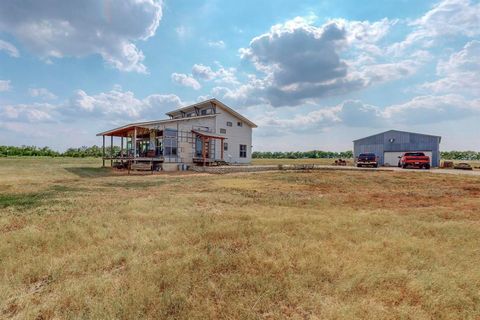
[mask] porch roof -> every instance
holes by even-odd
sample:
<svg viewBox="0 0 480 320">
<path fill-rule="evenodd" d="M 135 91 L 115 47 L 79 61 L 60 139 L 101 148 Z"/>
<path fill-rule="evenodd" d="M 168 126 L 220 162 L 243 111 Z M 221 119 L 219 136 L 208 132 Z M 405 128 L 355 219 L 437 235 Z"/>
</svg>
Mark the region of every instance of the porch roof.
<svg viewBox="0 0 480 320">
<path fill-rule="evenodd" d="M 192 133 L 194 133 L 204 137 L 207 137 L 217 139 L 228 139 L 224 136 L 218 135 L 213 133 L 207 132 L 196 130 L 192 130 Z"/>
<path fill-rule="evenodd" d="M 109 136 L 126 137 L 128 136 L 128 132 L 135 129 L 135 128 L 144 129 L 149 129 L 148 127 L 144 127 L 137 125 L 128 125 L 108 131 L 101 133 L 97 134 L 97 136 L 102 135 Z"/>
<path fill-rule="evenodd" d="M 217 115 L 205 115 L 203 116 L 191 117 L 176 119 L 167 119 L 151 121 L 132 123 L 103 132 L 97 134 L 97 136 L 104 136 L 102 135 L 108 136 L 113 135 L 112 133 L 120 132 L 124 130 L 130 130 L 134 128 L 135 127 L 148 129 L 147 125 L 148 126 L 150 127 L 152 126 L 170 123 L 174 123 L 180 121 L 186 121 L 198 119 L 215 117 Z"/>
</svg>

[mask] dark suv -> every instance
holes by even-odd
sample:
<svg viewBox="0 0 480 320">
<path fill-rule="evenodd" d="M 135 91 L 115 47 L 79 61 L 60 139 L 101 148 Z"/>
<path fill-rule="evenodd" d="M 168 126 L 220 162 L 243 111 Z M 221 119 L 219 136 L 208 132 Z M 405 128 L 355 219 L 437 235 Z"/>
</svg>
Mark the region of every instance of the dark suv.
<svg viewBox="0 0 480 320">
<path fill-rule="evenodd" d="M 359 155 L 356 162 L 357 167 L 371 166 L 372 167 L 378 167 L 378 157 L 373 153 L 363 153 Z"/>
</svg>

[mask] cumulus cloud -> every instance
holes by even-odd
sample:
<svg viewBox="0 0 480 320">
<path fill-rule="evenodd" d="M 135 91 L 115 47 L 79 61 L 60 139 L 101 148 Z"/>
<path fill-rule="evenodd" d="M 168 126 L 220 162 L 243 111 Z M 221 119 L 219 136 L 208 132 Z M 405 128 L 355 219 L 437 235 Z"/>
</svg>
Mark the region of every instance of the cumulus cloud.
<svg viewBox="0 0 480 320">
<path fill-rule="evenodd" d="M 74 95 L 70 98 L 66 108 L 70 115 L 75 115 L 97 117 L 101 117 L 109 119 L 118 119 L 128 121 L 143 119 L 154 119 L 163 118 L 165 112 L 173 108 L 179 107 L 182 103 L 181 99 L 177 96 L 172 94 L 163 95 L 159 94 L 150 95 L 143 99 L 136 98 L 132 91 L 122 91 L 114 88 L 113 90 L 93 95 L 88 94 L 82 90 L 77 90 Z"/>
<path fill-rule="evenodd" d="M 457 35 L 461 34 L 471 37 L 480 35 L 480 30 L 478 27 L 480 23 L 480 3 L 473 3 L 469 0 L 445 0 L 440 2 L 419 19 L 414 21 L 411 25 L 419 27 L 418 28 L 415 33 L 417 36 L 426 37 L 432 37 L 448 35 Z"/>
<path fill-rule="evenodd" d="M 11 90 L 11 81 L 9 80 L 0 80 L 0 92 L 3 92 Z"/>
<path fill-rule="evenodd" d="M 6 52 L 9 56 L 17 58 L 20 56 L 18 49 L 12 44 L 6 41 L 0 39 L 0 51 L 2 51 Z"/>
<path fill-rule="evenodd" d="M 175 83 L 186 87 L 190 87 L 194 89 L 195 90 L 199 90 L 201 87 L 200 83 L 194 78 L 193 77 L 186 74 L 178 73 L 172 73 L 171 78 L 171 80 Z"/>
<path fill-rule="evenodd" d="M 470 94 L 474 96 L 480 96 L 480 41 L 475 40 L 469 42 L 458 52 L 451 55 L 448 60 L 439 62 L 437 66 L 437 75 L 441 78 L 435 81 L 426 83 L 422 85 L 422 88 L 430 90 L 436 93 L 463 93 Z"/>
<path fill-rule="evenodd" d="M 399 55 L 403 55 L 405 50 L 415 45 L 420 45 L 424 47 L 430 47 L 436 41 L 444 41 L 450 38 L 456 38 L 459 36 L 474 37 L 480 35 L 480 3 L 473 3 L 469 0 L 443 0 L 438 3 L 430 10 L 421 17 L 411 22 L 410 26 L 414 28 L 412 32 L 408 34 L 404 41 L 393 44 L 390 48 L 390 52 Z"/>
<path fill-rule="evenodd" d="M 382 63 L 366 63 L 362 65 L 359 65 L 357 69 L 354 73 L 360 78 L 364 80 L 365 86 L 376 82 L 382 82 L 391 81 L 407 77 L 415 74 L 418 70 L 423 64 L 421 60 L 412 60 L 409 59 L 396 62 Z"/>
<path fill-rule="evenodd" d="M 192 68 L 192 73 L 193 77 L 199 80 L 209 81 L 213 80 L 217 83 L 230 84 L 237 84 L 239 83 L 236 77 L 236 72 L 237 72 L 236 68 L 225 68 L 220 64 L 218 64 L 218 68 L 215 72 L 210 66 L 206 66 L 202 64 L 195 64 Z"/>
<path fill-rule="evenodd" d="M 33 104 L 26 104 L 8 105 L 0 107 L 0 112 L 1 118 L 11 122 L 26 122 L 30 123 L 49 122 L 53 122 L 57 113 L 57 106 L 51 104 L 41 103 L 35 103 Z"/>
<path fill-rule="evenodd" d="M 32 52 L 47 60 L 51 58 L 60 58 L 66 56 L 80 57 L 92 54 L 99 54 L 110 65 L 123 71 L 147 72 L 146 67 L 143 63 L 144 55 L 133 42 L 140 40 L 145 40 L 154 35 L 162 15 L 161 4 L 154 0 L 139 0 L 103 1 L 89 0 L 76 2 L 57 0 L 52 0 L 47 3 L 40 1 L 24 0 L 22 1 L 0 1 L 0 31 L 12 34 Z"/>
<path fill-rule="evenodd" d="M 462 96 L 453 94 L 447 95 L 435 96 L 429 95 L 416 97 L 405 103 L 389 106 L 383 111 L 382 116 L 389 121 L 412 124 L 428 124 L 467 118 L 473 116 L 480 116 L 480 99 L 469 100 Z"/>
<path fill-rule="evenodd" d="M 90 95 L 83 90 L 76 90 L 68 100 L 55 103 L 40 103 L 22 104 L 0 105 L 0 119 L 2 119 L 4 124 L 38 123 L 61 122 L 70 122 L 79 120 L 88 121 L 100 119 L 111 122 L 128 122 L 146 120 L 152 120 L 165 118 L 165 112 L 179 107 L 184 104 L 179 97 L 173 94 L 152 94 L 142 99 L 138 98 L 130 91 L 123 91 L 119 88 L 114 88 L 113 90 L 96 94 Z"/>
<path fill-rule="evenodd" d="M 337 51 L 345 37 L 345 30 L 336 23 L 330 23 L 320 27 L 309 25 L 305 20 L 297 18 L 284 24 L 273 26 L 269 32 L 254 38 L 250 43 L 249 47 L 240 50 L 241 58 L 252 61 L 258 70 L 271 74 L 275 85 L 286 86 L 301 83 L 310 83 L 314 84 L 345 77 L 347 73 L 347 66 L 340 58 Z"/>
<path fill-rule="evenodd" d="M 347 100 L 335 106 L 322 107 L 315 110 L 288 118 L 281 117 L 274 111 L 268 111 L 254 119 L 265 132 L 283 133 L 284 134 L 308 131 L 322 131 L 335 126 L 342 125 L 350 127 L 387 128 L 406 125 L 424 125 L 454 120 L 458 120 L 480 115 L 480 99 L 468 100 L 461 96 L 453 95 L 432 96 L 428 95 L 416 97 L 404 103 L 380 107 L 364 103 L 358 100 Z"/>
<path fill-rule="evenodd" d="M 28 91 L 29 95 L 32 97 L 36 97 L 47 100 L 52 100 L 57 99 L 57 96 L 45 88 L 30 88 Z"/>
<path fill-rule="evenodd" d="M 334 19 L 320 26 L 314 26 L 314 19 L 298 17 L 285 23 L 272 26 L 268 32 L 252 39 L 248 47 L 240 49 L 241 59 L 252 63 L 258 73 L 250 76 L 248 81 L 235 87 L 221 86 L 214 88 L 214 93 L 222 94 L 222 98 L 237 104 L 252 104 L 265 103 L 275 107 L 296 106 L 308 103 L 314 103 L 325 97 L 344 94 L 364 88 L 374 83 L 389 81 L 413 75 L 423 63 L 422 59 L 404 59 L 390 61 L 384 54 L 386 49 L 377 45 L 398 21 L 385 19 L 373 22 L 365 21 L 350 21 L 343 19 Z M 212 71 L 203 66 L 193 73 L 208 79 Z"/>
<path fill-rule="evenodd" d="M 353 79 L 349 77 L 347 64 L 340 58 L 339 51 L 346 43 L 346 32 L 343 26 L 335 22 L 330 22 L 320 27 L 312 26 L 307 19 L 297 18 L 282 24 L 272 26 L 269 32 L 254 38 L 250 43 L 249 47 L 240 49 L 242 59 L 252 62 L 257 70 L 265 74 L 261 86 L 257 78 L 255 81 L 257 86 L 251 86 L 256 92 L 251 94 L 261 94 L 272 106 L 297 105 L 308 99 L 321 97 L 346 92 L 360 88 L 364 85 L 362 79 Z M 241 91 L 237 95 L 244 95 Z M 249 88 L 244 86 L 241 90 Z"/>
</svg>

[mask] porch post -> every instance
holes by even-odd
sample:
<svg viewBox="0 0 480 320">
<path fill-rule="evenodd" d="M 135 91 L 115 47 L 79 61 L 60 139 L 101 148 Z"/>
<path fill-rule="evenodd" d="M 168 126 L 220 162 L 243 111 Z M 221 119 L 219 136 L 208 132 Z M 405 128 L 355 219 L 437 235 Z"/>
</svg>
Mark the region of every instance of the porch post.
<svg viewBox="0 0 480 320">
<path fill-rule="evenodd" d="M 223 162 L 224 158 L 224 139 L 221 139 L 221 159 Z"/>
<path fill-rule="evenodd" d="M 123 158 L 123 148 L 124 142 L 124 138 L 122 135 L 121 140 L 121 155 Z"/>
<path fill-rule="evenodd" d="M 133 156 L 135 160 L 136 157 L 136 147 L 137 133 L 137 129 L 135 126 L 134 131 L 134 135 L 132 145 L 133 143 Z"/>
<path fill-rule="evenodd" d="M 203 162 L 203 166 L 205 166 L 206 162 L 206 157 L 205 159 L 206 153 L 205 155 L 206 151 L 205 144 L 206 144 L 206 140 L 204 136 L 202 136 L 202 154 Z"/>
<path fill-rule="evenodd" d="M 113 167 L 113 155 L 114 157 L 113 148 L 113 134 L 111 137 L 111 145 L 110 154 L 111 160 L 110 158 L 111 163 L 111 167 Z"/>
<path fill-rule="evenodd" d="M 102 167 L 105 167 L 105 135 L 101 136 L 103 137 L 103 146 L 102 151 L 103 149 L 102 154 L 102 160 L 103 162 Z"/>
</svg>

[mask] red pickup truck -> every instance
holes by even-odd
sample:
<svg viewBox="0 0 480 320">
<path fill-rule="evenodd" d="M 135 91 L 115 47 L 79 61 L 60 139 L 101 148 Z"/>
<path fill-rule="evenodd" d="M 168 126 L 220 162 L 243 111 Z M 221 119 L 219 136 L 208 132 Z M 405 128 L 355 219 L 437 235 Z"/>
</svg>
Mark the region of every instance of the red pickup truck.
<svg viewBox="0 0 480 320">
<path fill-rule="evenodd" d="M 403 156 L 399 157 L 400 159 L 398 163 L 398 167 L 406 168 L 409 167 L 415 167 L 419 168 L 430 169 L 430 157 L 425 155 L 423 152 L 408 152 L 403 154 Z"/>
</svg>

